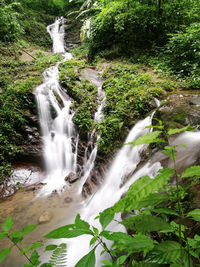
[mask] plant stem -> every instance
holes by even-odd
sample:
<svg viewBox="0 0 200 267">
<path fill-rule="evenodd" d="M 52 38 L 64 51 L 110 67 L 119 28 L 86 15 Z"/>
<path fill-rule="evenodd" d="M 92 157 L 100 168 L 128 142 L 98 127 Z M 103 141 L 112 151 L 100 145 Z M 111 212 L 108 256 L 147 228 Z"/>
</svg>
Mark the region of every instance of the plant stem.
<svg viewBox="0 0 200 267">
<path fill-rule="evenodd" d="M 99 242 L 104 249 L 105 249 L 112 259 L 113 260 L 115 260 L 115 256 L 114 258 L 113 256 L 108 248 L 107 249 L 106 243 L 103 242 L 101 238 L 101 237 L 98 236 L 98 238 Z"/>
<path fill-rule="evenodd" d="M 11 239 L 9 235 L 7 235 L 8 239 L 15 245 L 13 246 L 17 246 L 16 247 L 20 252 L 20 254 L 22 250 L 17 243 L 16 243 Z M 23 254 L 24 256 L 28 261 L 29 262 L 32 264 L 31 260 L 29 258 L 26 254 L 26 253 Z"/>
</svg>

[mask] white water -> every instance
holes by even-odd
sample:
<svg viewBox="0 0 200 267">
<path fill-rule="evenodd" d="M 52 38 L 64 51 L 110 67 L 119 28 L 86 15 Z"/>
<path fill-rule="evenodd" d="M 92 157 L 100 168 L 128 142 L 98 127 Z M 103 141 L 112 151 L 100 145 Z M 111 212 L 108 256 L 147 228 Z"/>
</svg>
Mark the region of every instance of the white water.
<svg viewBox="0 0 200 267">
<path fill-rule="evenodd" d="M 78 135 L 74 129 L 73 120 L 74 113 L 71 107 L 72 102 L 59 86 L 59 73 L 58 68 L 59 62 L 55 66 L 48 69 L 44 72 L 44 83 L 36 88 L 36 95 L 38 106 L 40 123 L 43 137 L 44 147 L 44 155 L 47 171 L 47 177 L 45 181 L 47 184 L 40 193 L 43 195 L 51 193 L 53 190 L 61 188 L 65 185 L 64 178 L 68 173 L 72 172 L 76 173 L 77 159 Z M 141 160 L 141 153 L 145 150 L 145 145 L 139 146 L 133 148 L 129 145 L 124 145 L 115 158 L 105 178 L 104 184 L 92 198 L 88 204 L 83 203 L 84 206 L 80 212 L 83 219 L 98 227 L 98 222 L 93 220 L 99 212 L 111 206 L 120 199 L 121 195 L 127 191 L 129 186 L 137 179 L 141 176 L 147 174 L 153 177 L 161 167 L 159 163 L 156 163 L 151 166 L 147 164 L 134 173 Z M 85 254 L 89 252 L 89 239 L 85 237 L 79 237 L 71 241 L 65 240 L 68 245 L 68 267 L 74 267 L 76 262 Z M 64 18 L 56 19 L 55 23 L 47 27 L 53 41 L 53 52 L 63 53 L 64 58 L 63 61 L 71 58 L 71 54 L 65 53 L 64 44 Z M 80 192 L 85 181 L 89 176 L 94 166 L 95 159 L 97 154 L 99 136 L 94 131 L 90 137 L 90 141 L 95 142 L 94 147 L 90 146 L 91 153 L 88 153 L 88 147 L 85 153 L 84 174 L 79 183 Z M 136 140 L 136 139 L 149 131 L 145 127 L 151 125 L 152 115 L 137 123 L 130 132 L 124 144 Z M 102 89 L 102 84 L 97 84 L 98 90 L 98 107 L 93 119 L 98 123 L 104 119 L 102 111 L 106 102 L 105 94 Z M 120 231 L 124 231 L 124 227 L 114 223 L 110 226 L 112 230 Z M 123 183 L 127 176 L 131 177 L 127 183 Z M 100 262 L 101 258 L 98 258 L 96 266 L 100 266 Z M 81 244 L 78 250 L 77 249 L 77 244 Z M 54 118 L 52 115 L 52 108 L 54 112 Z"/>
<path fill-rule="evenodd" d="M 39 194 L 43 195 L 50 194 L 53 190 L 61 188 L 66 185 L 64 178 L 71 172 L 76 173 L 77 163 L 77 153 L 78 135 L 74 128 L 73 121 L 74 112 L 71 107 L 72 102 L 59 85 L 59 71 L 58 69 L 60 62 L 46 70 L 43 74 L 43 84 L 42 84 L 36 88 L 36 97 L 38 108 L 40 124 L 43 138 L 43 151 L 46 169 L 47 171 L 47 176 L 44 183 L 48 183 Z M 65 53 L 64 44 L 64 18 L 57 18 L 55 23 L 47 27 L 47 29 L 53 40 L 53 51 L 56 53 L 63 53 L 63 61 L 70 60 L 73 56 L 69 53 Z"/>
<path fill-rule="evenodd" d="M 128 175 L 134 172 L 139 163 L 140 163 L 142 151 L 145 149 L 145 145 L 137 146 L 133 148 L 129 145 L 124 145 L 118 153 L 115 158 L 105 178 L 104 184 L 102 186 L 93 197 L 89 203 L 82 209 L 80 213 L 82 218 L 87 221 L 94 226 L 100 228 L 100 226 L 95 218 L 100 212 L 109 207 L 119 200 L 122 194 L 126 192 L 131 184 L 140 177 L 144 175 L 148 175 L 152 177 L 156 175 L 157 171 L 162 168 L 160 163 L 156 163 L 150 166 L 149 162 L 132 175 L 128 182 L 121 186 L 124 178 Z M 90 238 L 86 236 L 82 236 L 84 237 L 79 237 L 71 241 L 67 240 L 65 241 L 68 245 L 68 266 L 73 267 L 77 261 L 89 251 L 89 244 Z M 152 116 L 150 116 L 145 119 L 139 122 L 133 127 L 125 141 L 125 144 L 132 141 L 136 140 L 136 139 L 149 131 L 149 129 L 143 129 L 147 126 L 151 125 Z M 108 229 L 115 231 L 125 231 L 125 229 L 117 223 L 113 222 Z M 96 254 L 97 258 L 96 266 L 101 266 L 101 260 L 109 255 L 104 255 L 103 258 L 99 256 L 100 254 L 98 250 Z M 77 244 L 81 244 L 78 251 L 77 250 Z M 120 216 L 118 213 L 118 218 Z"/>
<path fill-rule="evenodd" d="M 82 186 L 83 186 L 90 175 L 94 167 L 98 149 L 98 143 L 101 137 L 101 136 L 96 133 L 96 129 L 90 134 L 89 138 L 89 142 L 87 147 L 85 151 L 84 162 L 83 171 L 83 175 L 79 184 L 79 189 L 78 193 L 80 194 L 82 190 Z M 97 110 L 94 115 L 94 121 L 97 123 L 101 123 L 104 118 L 103 111 L 104 106 L 105 108 L 106 102 L 106 97 L 105 93 L 102 89 L 102 85 L 103 83 L 102 79 L 97 75 L 99 74 L 96 70 L 90 69 L 85 69 L 85 76 L 96 86 L 98 90 L 97 99 L 98 106 Z M 87 153 L 90 151 L 91 149 L 91 153 Z"/>
</svg>

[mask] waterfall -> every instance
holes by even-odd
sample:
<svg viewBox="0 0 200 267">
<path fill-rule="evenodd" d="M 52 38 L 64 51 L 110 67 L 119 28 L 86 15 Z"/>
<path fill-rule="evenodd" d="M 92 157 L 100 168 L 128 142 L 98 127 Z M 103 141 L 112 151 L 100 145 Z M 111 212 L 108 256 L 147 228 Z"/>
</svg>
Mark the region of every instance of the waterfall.
<svg viewBox="0 0 200 267">
<path fill-rule="evenodd" d="M 151 130 L 149 128 L 145 129 L 146 126 L 151 126 L 152 116 L 149 116 L 143 120 L 138 122 L 132 129 L 128 135 L 126 139 L 123 147 L 119 151 L 116 156 L 105 178 L 104 184 L 102 186 L 92 198 L 88 205 L 83 208 L 80 213 L 82 218 L 88 222 L 92 225 L 100 229 L 101 227 L 98 222 L 98 221 L 94 219 L 100 212 L 109 207 L 119 200 L 122 194 L 126 192 L 131 184 L 140 177 L 146 175 L 153 177 L 157 174 L 158 170 L 162 168 L 159 162 L 157 162 L 151 165 L 147 162 L 144 166 L 134 173 L 137 167 L 141 160 L 141 155 L 147 145 L 142 145 L 134 147 L 133 149 L 131 145 L 126 145 L 127 143 L 135 140 L 139 137 L 145 134 Z M 68 247 L 68 266 L 73 267 L 78 260 L 83 256 L 88 253 L 90 237 L 86 236 L 81 236 L 72 240 L 66 240 Z M 112 222 L 108 228 L 108 230 L 115 231 L 121 231 L 125 232 L 125 230 L 122 226 L 115 222 Z M 101 256 L 99 251 L 97 250 L 96 254 L 97 258 L 96 266 L 98 267 L 101 266 L 101 260 L 105 259 L 105 255 Z M 131 177 L 127 183 L 122 183 L 125 177 L 130 174 L 132 174 Z M 77 250 L 77 244 L 81 244 L 78 251 Z M 119 213 L 117 216 L 120 217 Z"/>
<path fill-rule="evenodd" d="M 74 112 L 71 107 L 73 102 L 63 91 L 59 84 L 59 72 L 58 68 L 59 62 L 55 66 L 48 69 L 44 72 L 44 82 L 36 88 L 36 96 L 38 107 L 40 124 L 43 138 L 44 148 L 44 157 L 47 171 L 46 186 L 42 189 L 41 194 L 49 194 L 53 190 L 61 188 L 65 185 L 64 178 L 71 172 L 76 173 L 77 163 L 78 134 L 74 128 L 73 121 Z M 94 226 L 99 227 L 98 223 L 94 218 L 103 210 L 111 206 L 120 199 L 121 195 L 127 191 L 129 186 L 137 179 L 142 176 L 148 174 L 153 178 L 161 167 L 160 163 L 155 163 L 151 165 L 148 163 L 138 170 L 136 169 L 141 160 L 141 156 L 147 145 L 137 146 L 133 148 L 126 144 L 137 139 L 139 137 L 150 131 L 150 129 L 145 127 L 151 125 L 152 115 L 137 123 L 132 129 L 126 138 L 124 146 L 118 152 L 110 168 L 105 177 L 104 183 L 101 187 L 88 203 L 84 202 L 80 213 L 82 218 Z M 73 267 L 80 258 L 88 252 L 89 248 L 89 239 L 86 235 L 70 240 L 64 240 L 68 246 L 68 266 Z M 85 153 L 84 169 L 84 173 L 79 182 L 79 189 L 81 190 L 84 183 L 89 176 L 93 168 L 97 153 L 99 136 L 94 130 L 89 137 L 90 141 Z M 64 18 L 58 18 L 54 23 L 46 28 L 53 40 L 53 51 L 63 53 L 63 61 L 71 59 L 71 54 L 65 53 L 64 44 Z M 98 123 L 104 118 L 102 112 L 106 102 L 105 94 L 102 89 L 102 84 L 96 83 L 98 81 L 92 81 L 98 87 L 98 107 L 93 119 Z M 115 231 L 125 231 L 125 229 L 114 221 L 110 226 L 110 230 Z M 98 256 L 96 266 L 100 266 L 101 257 Z M 125 183 L 127 176 L 131 178 Z M 77 244 L 81 244 L 78 250 L 77 249 Z M 98 251 L 96 255 L 101 255 Z"/>
<path fill-rule="evenodd" d="M 68 95 L 63 91 L 59 84 L 59 72 L 58 67 L 60 63 L 59 61 L 55 66 L 48 68 L 43 74 L 43 83 L 35 89 L 36 99 L 38 108 L 39 118 L 43 141 L 43 152 L 45 164 L 47 172 L 47 176 L 44 182 L 46 184 L 40 193 L 41 195 L 49 194 L 54 190 L 59 189 L 66 185 L 64 178 L 71 172 L 76 173 L 77 163 L 77 153 L 78 135 L 74 127 L 73 121 L 73 117 L 75 113 L 71 108 L 72 102 Z M 72 55 L 69 53 L 65 53 L 64 44 L 64 18 L 57 18 L 55 23 L 47 27 L 47 30 L 53 40 L 53 53 L 64 53 L 62 62 L 71 59 Z"/>
</svg>

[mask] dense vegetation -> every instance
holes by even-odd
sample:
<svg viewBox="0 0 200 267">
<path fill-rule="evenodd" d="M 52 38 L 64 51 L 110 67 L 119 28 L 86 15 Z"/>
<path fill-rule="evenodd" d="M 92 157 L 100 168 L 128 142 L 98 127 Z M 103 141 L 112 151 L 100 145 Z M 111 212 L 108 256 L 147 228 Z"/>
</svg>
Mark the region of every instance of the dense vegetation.
<svg viewBox="0 0 200 267">
<path fill-rule="evenodd" d="M 41 81 L 43 70 L 60 59 L 59 55 L 47 55 L 46 50 L 50 48 L 51 41 L 46 32 L 46 25 L 53 22 L 54 16 L 67 16 L 71 27 L 77 22 L 83 25 L 81 35 L 83 41 L 82 46 L 73 50 L 74 59 L 60 64 L 60 82 L 74 100 L 73 107 L 76 111 L 74 121 L 82 139 L 87 140 L 89 134 L 96 128 L 101 137 L 99 144 L 99 156 L 110 157 L 121 144 L 130 129 L 138 119 L 142 118 L 155 108 L 154 97 L 161 97 L 171 91 L 178 89 L 200 89 L 200 0 L 88 0 L 84 1 L 52 0 L 1 0 L 0 5 L 0 146 L 0 178 L 9 175 L 12 162 L 22 150 L 26 134 L 25 128 L 29 121 L 30 113 L 36 112 L 32 92 Z M 92 227 L 77 216 L 74 224 L 60 228 L 46 235 L 47 238 L 67 238 L 85 234 L 92 235 L 90 245 L 103 245 L 104 252 L 109 253 L 112 260 L 103 262 L 104 266 L 157 266 L 186 267 L 199 266 L 200 243 L 199 230 L 200 212 L 194 187 L 199 183 L 200 171 L 198 166 L 189 168 L 179 175 L 176 168 L 176 146 L 170 145 L 170 136 L 191 128 L 170 130 L 165 128 L 176 125 L 169 121 L 164 126 L 160 120 L 153 133 L 132 144 L 137 145 L 145 143 L 151 144 L 151 148 L 162 147 L 163 153 L 171 158 L 174 164 L 172 169 L 163 169 L 154 180 L 144 176 L 131 186 L 127 194 L 112 207 L 102 213 L 99 218 L 103 230 Z M 94 122 L 94 114 L 97 109 L 97 88 L 83 77 L 84 68 L 94 66 L 102 71 L 103 87 L 106 95 L 105 118 L 101 123 Z M 10 252 L 12 247 L 21 242 L 24 236 L 35 229 L 34 225 L 25 227 L 22 231 L 10 232 L 13 225 L 13 219 L 9 218 L 3 223 L 0 238 L 8 237 L 14 245 L 0 252 L 0 263 Z M 129 229 L 129 234 L 110 232 L 105 229 L 113 219 L 115 213 L 123 212 L 127 218 L 117 222 Z M 39 242 L 20 250 L 23 256 L 31 252 L 29 267 L 40 265 L 37 248 L 44 246 Z M 53 251 L 53 261 L 42 266 L 51 266 L 64 255 L 65 245 L 50 245 L 45 247 L 45 251 Z M 96 246 L 76 266 L 94 267 Z M 24 50 L 26 54 L 34 51 L 30 61 L 23 61 Z M 178 115 L 180 125 L 185 117 L 182 110 Z M 102 239 L 110 240 L 113 244 L 111 250 Z M 171 185 L 172 176 L 175 185 Z M 105 61 L 108 65 L 104 68 Z"/>
</svg>

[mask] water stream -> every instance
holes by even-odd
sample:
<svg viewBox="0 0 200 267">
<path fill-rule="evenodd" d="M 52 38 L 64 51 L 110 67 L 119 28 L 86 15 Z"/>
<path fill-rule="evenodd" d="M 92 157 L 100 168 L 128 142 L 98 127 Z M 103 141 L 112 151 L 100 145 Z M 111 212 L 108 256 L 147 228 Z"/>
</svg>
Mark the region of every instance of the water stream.
<svg viewBox="0 0 200 267">
<path fill-rule="evenodd" d="M 36 212 L 33 213 L 35 217 L 40 208 L 39 198 L 49 195 L 56 190 L 61 192 L 63 188 L 68 189 L 71 193 L 70 197 L 74 198 L 81 205 L 72 205 L 72 208 L 65 214 L 66 203 L 62 202 L 62 208 L 58 209 L 57 202 L 60 202 L 59 195 L 54 195 L 48 198 L 48 208 L 51 209 L 54 204 L 53 210 L 55 219 L 52 223 L 50 227 L 52 229 L 58 226 L 73 222 L 76 212 L 80 213 L 82 219 L 86 220 L 95 227 L 100 228 L 100 226 L 94 218 L 103 210 L 113 205 L 128 189 L 131 184 L 141 176 L 148 175 L 153 178 L 162 167 L 159 161 L 163 158 L 159 155 L 152 160 L 138 167 L 141 161 L 146 145 L 137 146 L 133 148 L 126 144 L 149 132 L 151 128 L 144 128 L 151 125 L 153 114 L 138 122 L 130 131 L 122 147 L 116 155 L 104 178 L 104 182 L 95 194 L 91 197 L 83 201 L 81 197 L 82 186 L 90 175 L 91 171 L 95 166 L 95 161 L 98 150 L 98 141 L 101 137 L 94 131 L 88 137 L 89 141 L 85 151 L 85 156 L 83 164 L 83 174 L 77 182 L 75 192 L 65 180 L 65 177 L 70 173 L 78 174 L 77 161 L 79 136 L 73 123 L 73 118 L 75 114 L 72 108 L 72 104 L 73 100 L 63 91 L 59 83 L 59 67 L 60 61 L 54 66 L 49 68 L 43 74 L 43 83 L 36 88 L 36 98 L 43 142 L 43 152 L 46 169 L 46 179 L 42 182 L 46 183 L 39 192 L 36 199 L 26 208 L 27 212 L 35 205 Z M 86 236 L 82 236 L 71 240 L 59 240 L 59 244 L 63 241 L 67 243 L 67 267 L 74 267 L 80 258 L 89 252 L 89 243 L 90 239 Z M 53 41 L 53 52 L 63 54 L 63 61 L 70 60 L 73 56 L 69 53 L 65 52 L 64 41 L 65 18 L 57 18 L 53 24 L 48 26 L 47 29 Z M 93 119 L 98 123 L 103 120 L 103 109 L 106 103 L 106 99 L 105 94 L 102 89 L 102 81 L 95 78 L 91 80 L 98 87 L 98 107 Z M 184 133 L 177 138 L 177 142 L 187 144 L 190 139 L 189 145 L 194 145 L 196 148 L 200 142 L 200 138 L 199 133 Z M 125 229 L 114 222 L 109 226 L 111 231 L 125 231 Z M 96 251 L 97 260 L 96 267 L 101 266 L 102 257 L 107 258 L 104 254 L 101 258 L 98 250 Z M 187 159 L 179 157 L 181 162 Z M 42 230 L 42 234 L 46 233 L 43 226 Z M 159 101 L 155 100 L 158 106 Z M 95 73 L 90 71 L 92 75 Z M 120 217 L 120 213 L 116 216 Z M 11 264 L 6 266 L 13 266 Z"/>
</svg>

